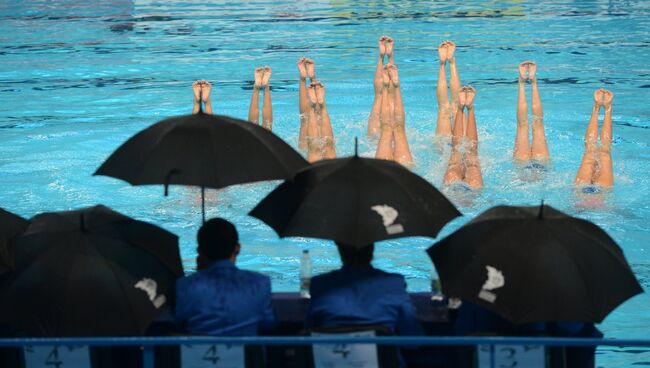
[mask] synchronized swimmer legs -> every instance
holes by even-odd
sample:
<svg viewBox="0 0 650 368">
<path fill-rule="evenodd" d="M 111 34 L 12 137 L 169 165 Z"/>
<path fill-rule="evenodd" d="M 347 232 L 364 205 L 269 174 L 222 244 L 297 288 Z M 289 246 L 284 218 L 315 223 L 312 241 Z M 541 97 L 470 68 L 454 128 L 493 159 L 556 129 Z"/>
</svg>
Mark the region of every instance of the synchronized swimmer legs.
<svg viewBox="0 0 650 368">
<path fill-rule="evenodd" d="M 273 119 L 270 86 L 269 82 L 272 72 L 271 68 L 267 66 L 264 67 L 256 68 L 254 76 L 255 80 L 249 108 L 248 120 L 256 124 L 259 124 L 259 89 L 263 87 L 264 93 L 262 112 L 262 126 L 268 130 L 272 130 Z"/>
<path fill-rule="evenodd" d="M 394 63 L 394 55 L 393 51 L 394 41 L 386 35 L 379 39 L 380 51 L 380 58 L 375 78 L 375 100 L 369 123 L 369 135 L 372 119 L 378 117 L 380 136 L 375 157 L 383 159 L 394 160 L 406 166 L 413 165 L 413 160 L 408 143 L 405 130 L 405 115 L 397 67 Z M 383 54 L 388 55 L 389 63 L 379 69 L 383 62 Z"/>
<path fill-rule="evenodd" d="M 483 182 L 478 155 L 478 138 L 474 108 L 473 102 L 476 92 L 474 88 L 466 86 L 462 88 L 459 92 L 452 137 L 452 150 L 449 161 L 447 170 L 443 180 L 445 184 L 451 184 L 463 181 L 472 189 L 478 189 L 483 186 Z M 467 127 L 465 130 L 462 124 L 466 114 L 467 122 Z M 463 140 L 467 140 L 467 147 L 464 147 Z"/>
<path fill-rule="evenodd" d="M 590 120 L 588 124 L 585 136 L 585 149 L 581 164 L 575 180 L 575 184 L 580 186 L 585 185 L 596 185 L 602 187 L 613 187 L 613 172 L 611 154 L 612 128 L 612 107 L 613 93 L 604 89 L 600 89 L 594 92 L 594 104 Z M 603 123 L 600 134 L 600 147 L 598 147 L 598 115 L 601 105 L 605 111 Z"/>
<path fill-rule="evenodd" d="M 336 153 L 333 135 L 333 131 L 330 120 L 325 101 L 325 87 L 320 81 L 313 81 L 307 91 L 309 103 L 306 137 L 308 152 L 307 158 L 309 162 L 314 162 L 326 158 L 336 158 Z"/>
<path fill-rule="evenodd" d="M 368 123 L 368 136 L 373 137 L 380 133 L 380 118 L 382 105 L 383 85 L 382 77 L 384 66 L 384 56 L 387 55 L 389 62 L 394 64 L 393 45 L 393 39 L 387 36 L 382 36 L 379 40 L 379 57 L 377 63 L 374 79 L 373 81 L 375 94 L 371 111 Z"/>
<path fill-rule="evenodd" d="M 451 122 L 455 121 L 454 116 L 455 108 L 458 101 L 458 95 L 460 88 L 460 80 L 456 65 L 455 54 L 456 45 L 451 41 L 444 41 L 439 45 L 438 50 L 440 61 L 438 78 L 436 91 L 438 104 L 438 112 L 436 132 L 436 136 L 447 136 L 452 134 Z M 445 66 L 449 61 L 450 69 L 450 80 L 449 84 L 451 95 L 451 103 L 450 105 L 447 89 L 446 73 Z"/>
<path fill-rule="evenodd" d="M 207 80 L 198 80 L 192 83 L 192 87 L 194 96 L 193 103 L 193 107 L 192 114 L 197 114 L 201 109 L 201 103 L 205 106 L 205 114 L 211 114 L 213 113 L 210 99 L 211 85 Z"/>
<path fill-rule="evenodd" d="M 393 106 L 393 122 L 392 126 L 393 128 L 394 150 L 393 159 L 402 165 L 409 166 L 413 165 L 413 160 L 408 143 L 405 130 L 405 115 L 400 86 L 397 67 L 391 63 L 386 67 L 391 83 L 389 90 Z"/>
<path fill-rule="evenodd" d="M 544 131 L 543 112 L 541 101 L 537 87 L 536 70 L 536 64 L 531 61 L 524 61 L 519 66 L 519 79 L 517 113 L 517 131 L 515 140 L 514 155 L 515 160 L 521 162 L 526 162 L 532 160 L 540 162 L 545 162 L 549 160 L 549 153 L 546 139 Z M 528 114 L 525 92 L 525 83 L 527 79 L 531 82 L 532 98 L 532 147 L 529 141 Z"/>
<path fill-rule="evenodd" d="M 380 126 L 381 132 L 377 147 L 377 149 L 375 157 L 379 159 L 392 160 L 394 159 L 393 145 L 393 106 L 391 106 L 391 100 L 389 96 L 389 90 L 391 82 L 388 70 L 384 68 L 381 75 L 382 79 L 381 96 L 380 100 L 381 104 L 380 109 Z"/>
<path fill-rule="evenodd" d="M 320 108 L 321 137 L 323 148 L 323 157 L 327 159 L 336 158 L 336 153 L 332 127 L 325 100 L 325 86 L 320 82 L 316 82 L 315 87 L 315 91 L 318 104 Z"/>
<path fill-rule="evenodd" d="M 308 98 L 307 76 L 311 79 L 312 83 L 315 79 L 314 61 L 303 56 L 297 63 L 300 77 L 299 88 L 299 101 L 300 123 L 298 146 L 301 149 L 308 149 L 307 138 L 307 129 L 311 106 L 309 96 Z"/>
</svg>

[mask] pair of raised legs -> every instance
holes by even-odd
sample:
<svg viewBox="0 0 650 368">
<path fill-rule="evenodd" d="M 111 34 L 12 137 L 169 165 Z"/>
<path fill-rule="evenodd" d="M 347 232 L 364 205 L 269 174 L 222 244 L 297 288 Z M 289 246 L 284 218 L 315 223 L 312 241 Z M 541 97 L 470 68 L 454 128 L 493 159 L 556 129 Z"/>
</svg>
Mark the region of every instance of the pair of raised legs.
<svg viewBox="0 0 650 368">
<path fill-rule="evenodd" d="M 307 158 L 309 162 L 314 162 L 326 158 L 328 159 L 336 157 L 336 153 L 332 127 L 325 100 L 325 88 L 323 84 L 315 79 L 315 64 L 312 59 L 301 58 L 298 63 L 298 67 L 300 75 L 300 90 L 299 103 L 301 124 L 299 136 L 299 146 L 303 147 L 307 149 Z M 308 76 L 311 82 L 308 88 L 305 82 Z"/>
<path fill-rule="evenodd" d="M 394 42 L 389 36 L 382 36 L 379 40 L 379 58 L 374 79 L 375 95 L 368 126 L 368 135 L 375 135 L 378 129 L 380 135 L 375 158 L 394 160 L 404 165 L 409 166 L 413 164 L 413 158 L 408 143 L 405 130 L 405 115 L 397 67 L 394 63 L 393 48 Z M 388 64 L 384 65 L 384 56 L 388 56 Z"/>
<path fill-rule="evenodd" d="M 313 60 L 303 57 L 299 59 L 297 64 L 300 78 L 299 85 L 299 100 L 300 126 L 298 144 L 300 149 L 308 149 L 307 138 L 307 128 L 311 106 L 307 91 L 308 89 L 307 78 L 311 79 L 309 85 L 315 81 L 315 64 Z"/>
<path fill-rule="evenodd" d="M 524 61 L 519 66 L 517 116 L 517 128 L 514 151 L 514 158 L 516 161 L 525 162 L 532 160 L 543 162 L 548 161 L 550 156 L 544 131 L 543 115 L 543 111 L 537 85 L 536 72 L 536 64 L 531 61 Z M 532 145 L 529 139 L 528 112 L 525 91 L 525 84 L 527 80 L 531 82 L 532 106 Z"/>
<path fill-rule="evenodd" d="M 455 121 L 454 115 L 457 110 L 460 87 L 460 80 L 456 64 L 455 55 L 456 46 L 454 42 L 450 41 L 444 41 L 439 45 L 438 50 L 440 62 L 436 93 L 438 104 L 438 111 L 436 131 L 436 136 L 445 136 L 452 135 L 452 121 Z M 450 74 L 449 81 L 449 86 L 451 97 L 451 104 L 449 99 L 445 65 L 449 63 Z"/>
<path fill-rule="evenodd" d="M 612 187 L 614 182 L 611 154 L 612 130 L 612 109 L 613 93 L 604 89 L 600 89 L 594 92 L 594 104 L 585 135 L 585 148 L 583 158 L 575 180 L 575 185 L 595 185 L 603 187 Z M 598 115 L 601 107 L 604 108 L 604 115 L 603 124 L 600 133 L 600 145 L 598 145 Z"/>
<path fill-rule="evenodd" d="M 213 113 L 210 99 L 211 85 L 207 80 L 198 80 L 193 82 L 192 86 L 194 97 L 192 114 L 200 113 L 202 102 L 205 108 L 204 112 L 207 114 L 211 114 Z"/>
<path fill-rule="evenodd" d="M 254 74 L 254 84 L 253 91 L 249 108 L 248 120 L 256 124 L 259 124 L 259 92 L 261 88 L 264 92 L 262 114 L 262 126 L 268 130 L 272 130 L 273 118 L 271 96 L 270 85 L 269 81 L 272 73 L 272 69 L 268 66 L 256 68 Z"/>
<path fill-rule="evenodd" d="M 379 38 L 379 54 L 373 82 L 375 94 L 371 111 L 368 122 L 368 137 L 376 137 L 380 132 L 380 125 L 383 91 L 383 87 L 384 59 L 387 58 L 389 64 L 394 64 L 394 53 L 393 55 L 394 40 L 386 35 Z"/>
<path fill-rule="evenodd" d="M 459 90 L 452 136 L 452 149 L 444 179 L 444 184 L 452 184 L 458 182 L 463 182 L 473 189 L 478 189 L 483 186 L 483 182 L 478 154 L 478 138 L 474 107 L 474 99 L 476 92 L 473 87 L 465 86 Z M 467 125 L 465 130 L 463 124 L 463 120 L 467 120 Z"/>
</svg>

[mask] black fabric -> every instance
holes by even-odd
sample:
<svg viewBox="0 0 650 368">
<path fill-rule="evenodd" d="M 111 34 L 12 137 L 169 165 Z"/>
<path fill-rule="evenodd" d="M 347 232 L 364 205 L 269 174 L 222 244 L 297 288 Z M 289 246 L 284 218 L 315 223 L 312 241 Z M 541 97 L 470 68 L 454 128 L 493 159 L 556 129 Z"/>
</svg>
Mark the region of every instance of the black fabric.
<svg viewBox="0 0 650 368">
<path fill-rule="evenodd" d="M 26 229 L 28 224 L 27 220 L 19 216 L 0 208 L 0 281 L 3 274 L 12 270 L 13 268 L 13 251 L 12 240 Z"/>
<path fill-rule="evenodd" d="M 142 334 L 159 311 L 166 303 L 162 297 L 183 273 L 176 236 L 156 226 L 128 218 L 103 206 L 96 206 L 76 211 L 46 213 L 33 217 L 26 231 L 16 240 L 15 269 L 0 291 L 0 321 L 29 336 L 118 336 Z M 152 295 L 136 284 L 156 282 Z"/>
<path fill-rule="evenodd" d="M 308 165 L 301 155 L 273 133 L 255 124 L 225 116 L 200 114 L 173 117 L 163 120 L 136 134 L 116 150 L 98 169 L 93 175 L 104 175 L 122 179 L 133 185 L 160 184 L 178 184 L 200 186 L 219 189 L 230 185 L 266 180 L 291 178 L 296 171 Z"/>
<path fill-rule="evenodd" d="M 629 298 L 643 291 L 631 270 L 620 248 L 602 229 L 588 221 L 569 216 L 548 206 L 538 207 L 519 207 L 499 206 L 488 210 L 427 250 L 435 265 L 445 294 L 473 302 L 495 312 L 514 323 L 550 321 L 566 321 L 599 322 L 612 310 Z M 488 284 L 488 275 L 496 271 L 502 275 L 502 285 Z"/>
<path fill-rule="evenodd" d="M 281 237 L 300 236 L 328 239 L 358 247 L 381 240 L 409 236 L 435 236 L 446 223 L 460 214 L 450 201 L 428 182 L 399 164 L 391 161 L 352 156 L 352 157 L 320 161 L 299 172 L 293 180 L 287 180 L 265 198 L 249 213 L 272 227 Z"/>
</svg>

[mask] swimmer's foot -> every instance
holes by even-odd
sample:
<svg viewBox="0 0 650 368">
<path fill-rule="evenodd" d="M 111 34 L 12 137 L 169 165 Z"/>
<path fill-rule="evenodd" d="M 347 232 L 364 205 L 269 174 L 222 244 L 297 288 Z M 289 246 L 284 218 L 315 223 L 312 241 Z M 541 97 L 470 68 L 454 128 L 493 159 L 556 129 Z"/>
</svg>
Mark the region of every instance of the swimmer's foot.
<svg viewBox="0 0 650 368">
<path fill-rule="evenodd" d="M 438 51 L 440 62 L 440 64 L 445 64 L 447 60 L 447 51 L 448 47 L 446 41 L 443 41 L 438 47 Z"/>
<path fill-rule="evenodd" d="M 300 78 L 302 81 L 306 80 L 307 76 L 306 64 L 305 63 L 307 59 L 305 57 L 301 57 L 298 62 L 297 64 L 299 72 Z"/>
<path fill-rule="evenodd" d="M 465 103 L 468 109 L 473 109 L 474 105 L 473 105 L 475 94 L 476 96 L 476 89 L 470 86 L 465 86 L 460 90 L 464 91 L 465 97 Z"/>
<path fill-rule="evenodd" d="M 307 92 L 309 103 L 311 107 L 316 107 L 318 103 L 317 99 L 316 90 L 316 85 L 313 81 L 307 90 Z"/>
<path fill-rule="evenodd" d="M 378 42 L 379 48 L 380 57 L 383 59 L 383 58 L 386 53 L 386 47 L 385 42 L 387 38 L 388 40 L 388 36 L 385 35 L 380 37 Z"/>
<path fill-rule="evenodd" d="M 262 81 L 264 73 L 264 69 L 265 68 L 259 67 L 255 69 L 254 74 L 254 86 L 255 88 L 259 88 L 263 86 Z"/>
<path fill-rule="evenodd" d="M 604 95 L 603 91 L 605 90 L 601 88 L 601 89 L 596 90 L 594 93 L 594 105 L 597 107 L 603 106 Z"/>
<path fill-rule="evenodd" d="M 525 82 L 528 78 L 527 73 L 527 69 L 528 63 L 529 62 L 525 61 L 521 63 L 520 63 L 518 68 L 519 72 L 519 81 L 521 82 Z"/>
<path fill-rule="evenodd" d="M 315 86 L 314 91 L 315 89 L 315 94 L 316 100 L 318 105 L 323 106 L 325 103 L 325 88 L 323 84 L 319 81 L 317 81 L 313 83 Z"/>
<path fill-rule="evenodd" d="M 203 80 L 201 86 L 201 99 L 204 103 L 208 103 L 210 102 L 211 84 L 207 80 Z"/>
<path fill-rule="evenodd" d="M 201 101 L 201 82 L 203 81 L 198 80 L 192 83 L 192 88 L 194 96 L 194 101 L 198 103 L 199 102 Z"/>
<path fill-rule="evenodd" d="M 394 41 L 391 37 L 385 35 L 384 44 L 386 52 L 386 55 L 390 57 L 393 55 Z"/>
<path fill-rule="evenodd" d="M 307 75 L 311 80 L 314 80 L 315 78 L 315 63 L 312 59 L 306 58 L 305 57 L 304 64 L 306 69 Z"/>
<path fill-rule="evenodd" d="M 445 41 L 445 42 L 447 46 L 447 60 L 451 62 L 455 61 L 454 60 L 454 55 L 456 47 L 455 43 L 453 41 L 449 40 Z"/>
<path fill-rule="evenodd" d="M 394 87 L 399 87 L 400 83 L 398 75 L 398 71 L 397 67 L 393 64 L 388 64 L 386 67 L 387 71 L 390 81 Z"/>
<path fill-rule="evenodd" d="M 603 88 L 599 90 L 602 92 L 602 105 L 604 106 L 606 110 L 611 108 L 611 104 L 612 104 L 614 94 L 610 91 Z"/>
<path fill-rule="evenodd" d="M 532 62 L 534 61 L 529 61 L 528 64 L 528 79 L 533 83 L 537 82 L 536 81 L 536 63 Z"/>
<path fill-rule="evenodd" d="M 271 77 L 272 71 L 272 70 L 269 66 L 265 66 L 262 70 L 263 73 L 261 81 L 261 86 L 265 88 L 269 86 L 269 82 Z"/>
<path fill-rule="evenodd" d="M 461 88 L 458 94 L 458 105 L 462 111 L 467 105 L 467 96 L 465 88 L 467 87 L 462 87 L 464 88 Z"/>
</svg>

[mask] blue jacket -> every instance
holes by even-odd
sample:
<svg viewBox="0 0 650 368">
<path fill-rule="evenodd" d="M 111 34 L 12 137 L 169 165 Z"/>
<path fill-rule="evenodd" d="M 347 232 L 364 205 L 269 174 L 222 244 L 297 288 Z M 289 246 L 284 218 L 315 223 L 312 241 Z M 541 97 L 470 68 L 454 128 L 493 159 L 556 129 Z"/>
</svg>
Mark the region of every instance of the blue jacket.
<svg viewBox="0 0 650 368">
<path fill-rule="evenodd" d="M 193 334 L 218 335 L 232 335 L 243 336 L 256 335 L 260 329 L 272 329 L 276 323 L 276 318 L 273 310 L 271 296 L 271 283 L 269 277 L 251 271 L 239 270 L 230 260 L 221 260 L 211 263 L 209 267 L 194 274 L 178 279 L 176 285 L 176 302 L 175 319 L 177 324 L 184 326 L 186 331 Z"/>
<path fill-rule="evenodd" d="M 331 327 L 368 324 L 377 324 L 386 326 L 394 333 L 400 335 L 423 335 L 423 330 L 417 318 L 409 296 L 406 290 L 406 284 L 403 276 L 378 270 L 370 266 L 361 268 L 348 266 L 344 266 L 340 269 L 317 276 L 312 279 L 310 289 L 311 299 L 305 322 L 305 327 Z"/>
</svg>

